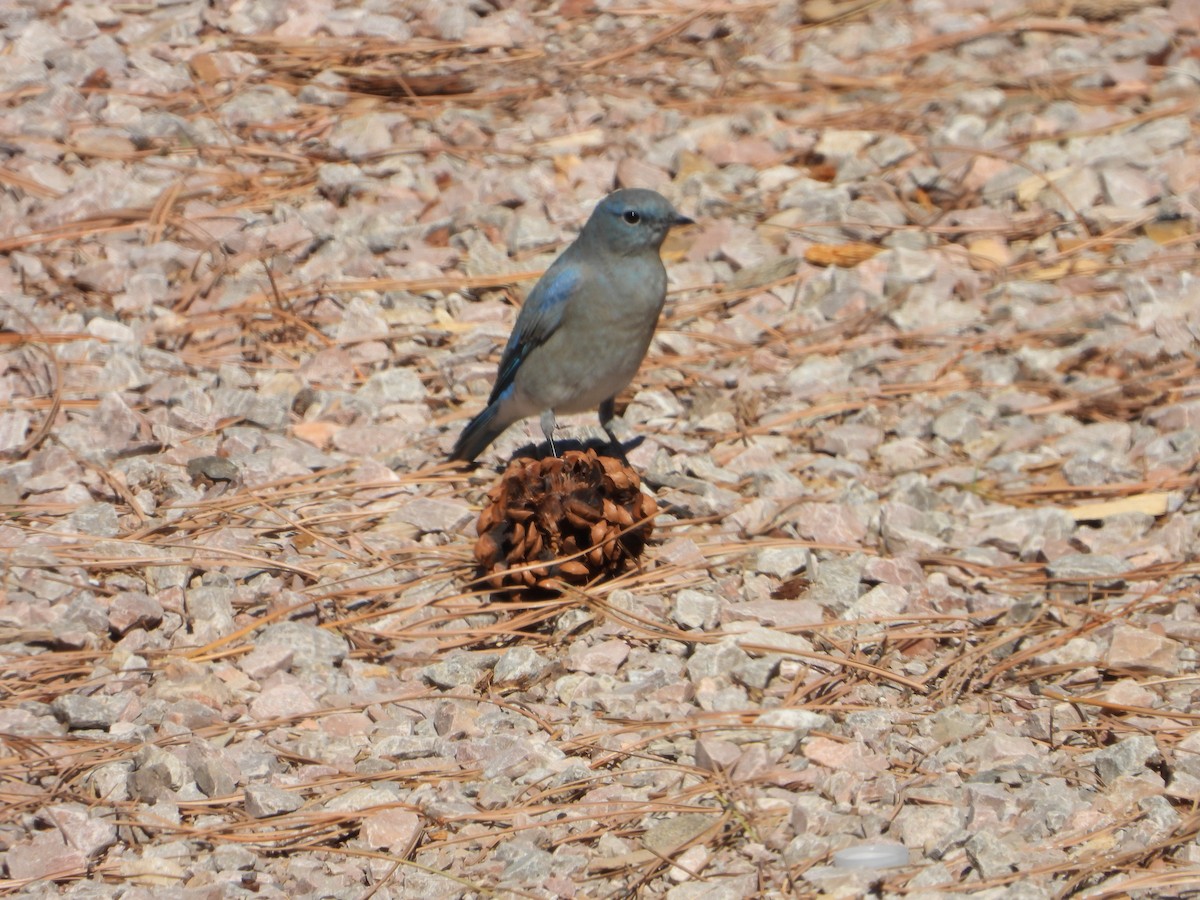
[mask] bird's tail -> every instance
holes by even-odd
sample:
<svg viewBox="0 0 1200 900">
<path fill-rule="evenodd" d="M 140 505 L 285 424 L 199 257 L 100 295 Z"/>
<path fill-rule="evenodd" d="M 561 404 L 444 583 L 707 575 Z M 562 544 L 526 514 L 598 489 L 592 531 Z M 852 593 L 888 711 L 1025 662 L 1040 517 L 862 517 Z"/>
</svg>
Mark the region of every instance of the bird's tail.
<svg viewBox="0 0 1200 900">
<path fill-rule="evenodd" d="M 472 461 L 490 445 L 511 423 L 498 418 L 499 403 L 492 403 L 470 421 L 461 434 L 451 453 L 451 460 Z"/>
</svg>

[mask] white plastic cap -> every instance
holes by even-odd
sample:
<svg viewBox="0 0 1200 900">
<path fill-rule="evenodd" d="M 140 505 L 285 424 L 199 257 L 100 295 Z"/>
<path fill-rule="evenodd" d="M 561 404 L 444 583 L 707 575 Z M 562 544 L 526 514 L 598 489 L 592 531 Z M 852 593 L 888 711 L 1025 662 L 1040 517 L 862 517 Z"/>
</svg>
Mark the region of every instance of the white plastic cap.
<svg viewBox="0 0 1200 900">
<path fill-rule="evenodd" d="M 885 868 L 907 865 L 909 861 L 909 854 L 907 848 L 901 844 L 890 842 L 866 843 L 836 851 L 833 856 L 834 867 L 846 869 L 862 869 Z"/>
</svg>

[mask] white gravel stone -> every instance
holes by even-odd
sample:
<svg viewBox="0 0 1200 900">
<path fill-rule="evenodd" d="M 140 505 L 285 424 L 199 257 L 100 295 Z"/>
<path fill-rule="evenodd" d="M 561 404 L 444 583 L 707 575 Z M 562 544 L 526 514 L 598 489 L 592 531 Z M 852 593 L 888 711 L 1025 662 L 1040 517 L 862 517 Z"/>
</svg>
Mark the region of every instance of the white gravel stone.
<svg viewBox="0 0 1200 900">
<path fill-rule="evenodd" d="M 899 840 L 911 856 L 883 882 L 892 893 L 1038 897 L 1176 883 L 1200 862 L 1183 813 L 1200 799 L 1191 724 L 1200 622 L 1192 597 L 1199 516 L 1189 479 L 1200 451 L 1200 405 L 1192 386 L 1200 293 L 1192 252 L 1198 217 L 1193 3 L 1126 9 L 1101 22 L 1080 6 L 1059 27 L 1002 34 L 1004 9 L 879 6 L 867 17 L 821 20 L 815 4 L 727 5 L 685 23 L 651 6 L 453 2 L 58 4 L 39 1 L 0 7 L 5 130 L 0 198 L 0 646 L 6 677 L 0 728 L 19 763 L 6 769 L 5 876 L 28 891 L 92 896 L 101 873 L 131 892 L 210 891 L 447 898 L 462 893 L 568 896 L 610 889 L 674 898 L 871 894 L 879 878 L 828 864 L 853 844 Z M 486 397 L 521 298 L 616 185 L 660 188 L 695 222 L 663 246 L 671 293 L 645 362 L 617 402 L 616 431 L 659 512 L 645 554 L 616 581 L 499 594 L 475 578 L 473 523 L 513 450 L 542 440 L 535 418 L 511 429 L 474 470 L 446 465 L 445 450 Z M 797 106 L 785 96 L 798 71 L 830 89 Z"/>
<path fill-rule="evenodd" d="M 294 811 L 303 806 L 303 798 L 299 793 L 282 789 L 268 785 L 250 785 L 245 790 L 245 805 L 246 813 L 255 819 L 263 819 Z"/>
</svg>

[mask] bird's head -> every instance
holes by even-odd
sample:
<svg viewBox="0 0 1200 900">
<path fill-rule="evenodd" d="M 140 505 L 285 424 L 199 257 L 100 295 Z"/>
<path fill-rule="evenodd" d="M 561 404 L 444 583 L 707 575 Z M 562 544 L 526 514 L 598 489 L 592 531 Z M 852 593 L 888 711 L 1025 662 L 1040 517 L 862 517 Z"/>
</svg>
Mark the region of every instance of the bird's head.
<svg viewBox="0 0 1200 900">
<path fill-rule="evenodd" d="M 630 255 L 648 251 L 657 253 L 671 227 L 692 224 L 693 220 L 678 213 L 667 199 L 655 191 L 644 189 L 623 189 L 610 194 L 598 205 L 585 226 L 583 234 L 588 240 L 600 242 L 608 251 L 623 255 Z"/>
</svg>

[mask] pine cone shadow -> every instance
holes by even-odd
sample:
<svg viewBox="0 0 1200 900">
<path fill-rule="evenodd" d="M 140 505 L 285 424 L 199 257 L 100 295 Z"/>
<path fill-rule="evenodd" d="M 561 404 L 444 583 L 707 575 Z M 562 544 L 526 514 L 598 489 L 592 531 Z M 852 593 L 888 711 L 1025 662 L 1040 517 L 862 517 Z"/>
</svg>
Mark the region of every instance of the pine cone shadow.
<svg viewBox="0 0 1200 900">
<path fill-rule="evenodd" d="M 598 437 L 581 440 L 576 439 L 556 440 L 553 449 L 548 441 L 527 444 L 515 449 L 511 459 L 525 458 L 542 459 L 554 456 L 555 449 L 561 457 L 570 452 L 586 453 L 592 450 L 598 457 L 613 457 L 619 459 L 623 464 L 628 464 L 627 454 L 645 442 L 645 436 L 638 435 L 623 443 L 615 444 L 603 438 Z"/>
</svg>

